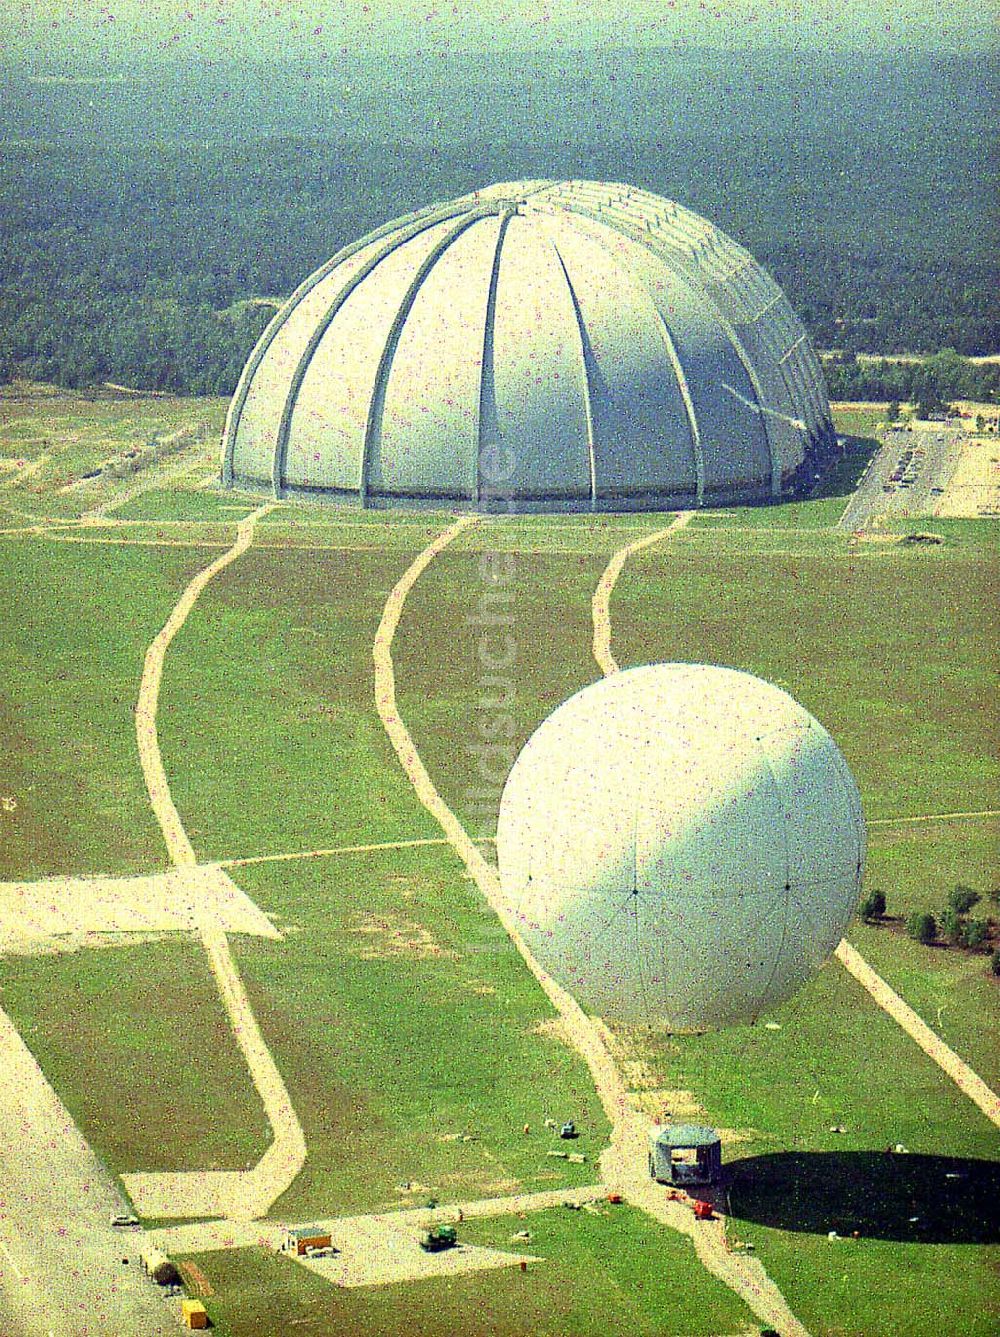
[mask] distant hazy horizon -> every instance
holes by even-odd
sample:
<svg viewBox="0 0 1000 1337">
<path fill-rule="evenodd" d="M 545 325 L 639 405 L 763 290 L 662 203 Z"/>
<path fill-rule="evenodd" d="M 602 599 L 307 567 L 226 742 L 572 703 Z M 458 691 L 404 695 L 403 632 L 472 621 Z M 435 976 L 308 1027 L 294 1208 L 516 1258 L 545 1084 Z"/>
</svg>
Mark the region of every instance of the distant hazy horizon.
<svg viewBox="0 0 1000 1337">
<path fill-rule="evenodd" d="M 151 0 L 80 0 L 73 5 L 45 0 L 0 0 L 0 62 L 71 66 L 99 61 L 158 61 L 172 58 L 213 60 L 319 60 L 380 55 L 545 52 L 570 54 L 573 50 L 667 49 L 849 51 L 872 55 L 903 50 L 978 53 L 1000 48 L 1000 25 L 980 0 L 897 0 L 616 0 L 511 0 L 477 5 L 473 14 L 456 4 L 435 5 L 432 0 L 343 0 L 338 6 L 315 0 L 275 0 L 267 7 L 254 0 L 190 0 L 180 4 Z"/>
</svg>

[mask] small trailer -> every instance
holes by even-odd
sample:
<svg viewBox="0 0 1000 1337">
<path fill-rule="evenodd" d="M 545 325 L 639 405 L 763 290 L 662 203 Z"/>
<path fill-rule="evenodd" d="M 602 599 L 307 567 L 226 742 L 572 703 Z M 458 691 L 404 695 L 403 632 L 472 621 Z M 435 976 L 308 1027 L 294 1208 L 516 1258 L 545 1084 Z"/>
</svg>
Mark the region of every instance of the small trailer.
<svg viewBox="0 0 1000 1337">
<path fill-rule="evenodd" d="M 330 1231 L 318 1226 L 292 1228 L 287 1231 L 280 1247 L 280 1251 L 293 1256 L 300 1257 L 312 1254 L 319 1250 L 329 1250 L 333 1244 Z"/>
<path fill-rule="evenodd" d="M 164 1286 L 172 1286 L 180 1284 L 181 1278 L 177 1267 L 165 1254 L 151 1246 L 147 1246 L 140 1252 L 140 1264 L 144 1273 L 159 1285 Z"/>
<path fill-rule="evenodd" d="M 658 1182 L 678 1187 L 712 1184 L 721 1179 L 721 1143 L 718 1133 L 712 1128 L 693 1125 L 671 1125 L 664 1128 L 651 1128 L 649 1136 L 649 1175 Z"/>
</svg>

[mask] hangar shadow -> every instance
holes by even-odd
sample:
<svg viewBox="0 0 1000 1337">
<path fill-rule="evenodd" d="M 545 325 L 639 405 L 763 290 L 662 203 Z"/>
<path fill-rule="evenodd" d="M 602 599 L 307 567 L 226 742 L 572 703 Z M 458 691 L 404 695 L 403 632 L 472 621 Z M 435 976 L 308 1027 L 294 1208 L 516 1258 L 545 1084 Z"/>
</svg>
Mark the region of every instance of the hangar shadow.
<svg viewBox="0 0 1000 1337">
<path fill-rule="evenodd" d="M 749 1221 L 792 1232 L 826 1234 L 832 1230 L 848 1237 L 855 1230 L 863 1237 L 915 1243 L 993 1243 L 1000 1240 L 1000 1162 L 929 1155 L 887 1153 L 883 1151 L 775 1153 L 733 1162 L 726 1169 L 732 1214 Z"/>
</svg>

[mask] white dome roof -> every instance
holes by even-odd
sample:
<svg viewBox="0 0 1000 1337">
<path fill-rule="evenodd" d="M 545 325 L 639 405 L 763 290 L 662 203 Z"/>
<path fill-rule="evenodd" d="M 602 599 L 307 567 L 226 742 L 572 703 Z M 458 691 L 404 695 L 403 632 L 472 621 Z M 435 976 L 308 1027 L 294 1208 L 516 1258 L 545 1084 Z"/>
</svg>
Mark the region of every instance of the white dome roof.
<svg viewBox="0 0 1000 1337">
<path fill-rule="evenodd" d="M 822 964 L 842 936 L 860 895 L 865 836 L 859 796 L 845 761 L 826 731 L 785 692 L 746 673 L 715 667 L 669 664 L 636 668 L 602 680 L 567 700 L 533 734 L 514 763 L 501 799 L 497 843 L 502 890 L 526 940 L 542 965 L 590 1011 L 625 1022 L 698 1030 L 750 1019 L 794 993 Z"/>
<path fill-rule="evenodd" d="M 807 336 L 777 286 L 745 251 L 700 217 L 665 199 L 619 184 L 538 181 L 501 184 L 397 220 L 338 253 L 300 286 L 266 329 L 243 372 L 226 424 L 223 466 L 225 484 L 358 498 L 366 505 L 460 500 L 487 509 L 618 509 L 777 497 L 810 457 L 834 441 L 823 379 Z"/>
</svg>

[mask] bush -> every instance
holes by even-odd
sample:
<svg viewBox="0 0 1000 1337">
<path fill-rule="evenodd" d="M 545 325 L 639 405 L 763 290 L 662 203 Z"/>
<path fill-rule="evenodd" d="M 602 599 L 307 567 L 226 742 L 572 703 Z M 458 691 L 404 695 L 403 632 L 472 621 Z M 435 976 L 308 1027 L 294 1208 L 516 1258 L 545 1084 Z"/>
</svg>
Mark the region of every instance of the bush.
<svg viewBox="0 0 1000 1337">
<path fill-rule="evenodd" d="M 859 914 L 864 921 L 869 922 L 880 918 L 886 913 L 886 899 L 883 892 L 879 890 L 872 890 L 862 900 L 859 907 Z"/>
<path fill-rule="evenodd" d="M 937 934 L 937 924 L 934 916 L 926 912 L 915 912 L 907 918 L 907 932 L 912 939 L 926 945 L 930 945 L 935 941 Z"/>
<path fill-rule="evenodd" d="M 989 925 L 986 919 L 971 919 L 964 922 L 961 926 L 959 941 L 963 947 L 974 949 L 981 947 L 988 940 L 989 932 Z"/>
<path fill-rule="evenodd" d="M 991 960 L 991 967 L 992 973 L 996 976 L 1000 976 L 1000 947 L 993 952 Z"/>
<path fill-rule="evenodd" d="M 950 907 L 959 915 L 965 914 L 977 904 L 981 898 L 980 894 L 969 887 L 957 885 L 949 896 L 948 901 Z"/>
<path fill-rule="evenodd" d="M 939 918 L 939 928 L 942 935 L 946 940 L 954 944 L 961 944 L 965 922 L 955 910 L 949 906 L 943 910 Z"/>
</svg>

